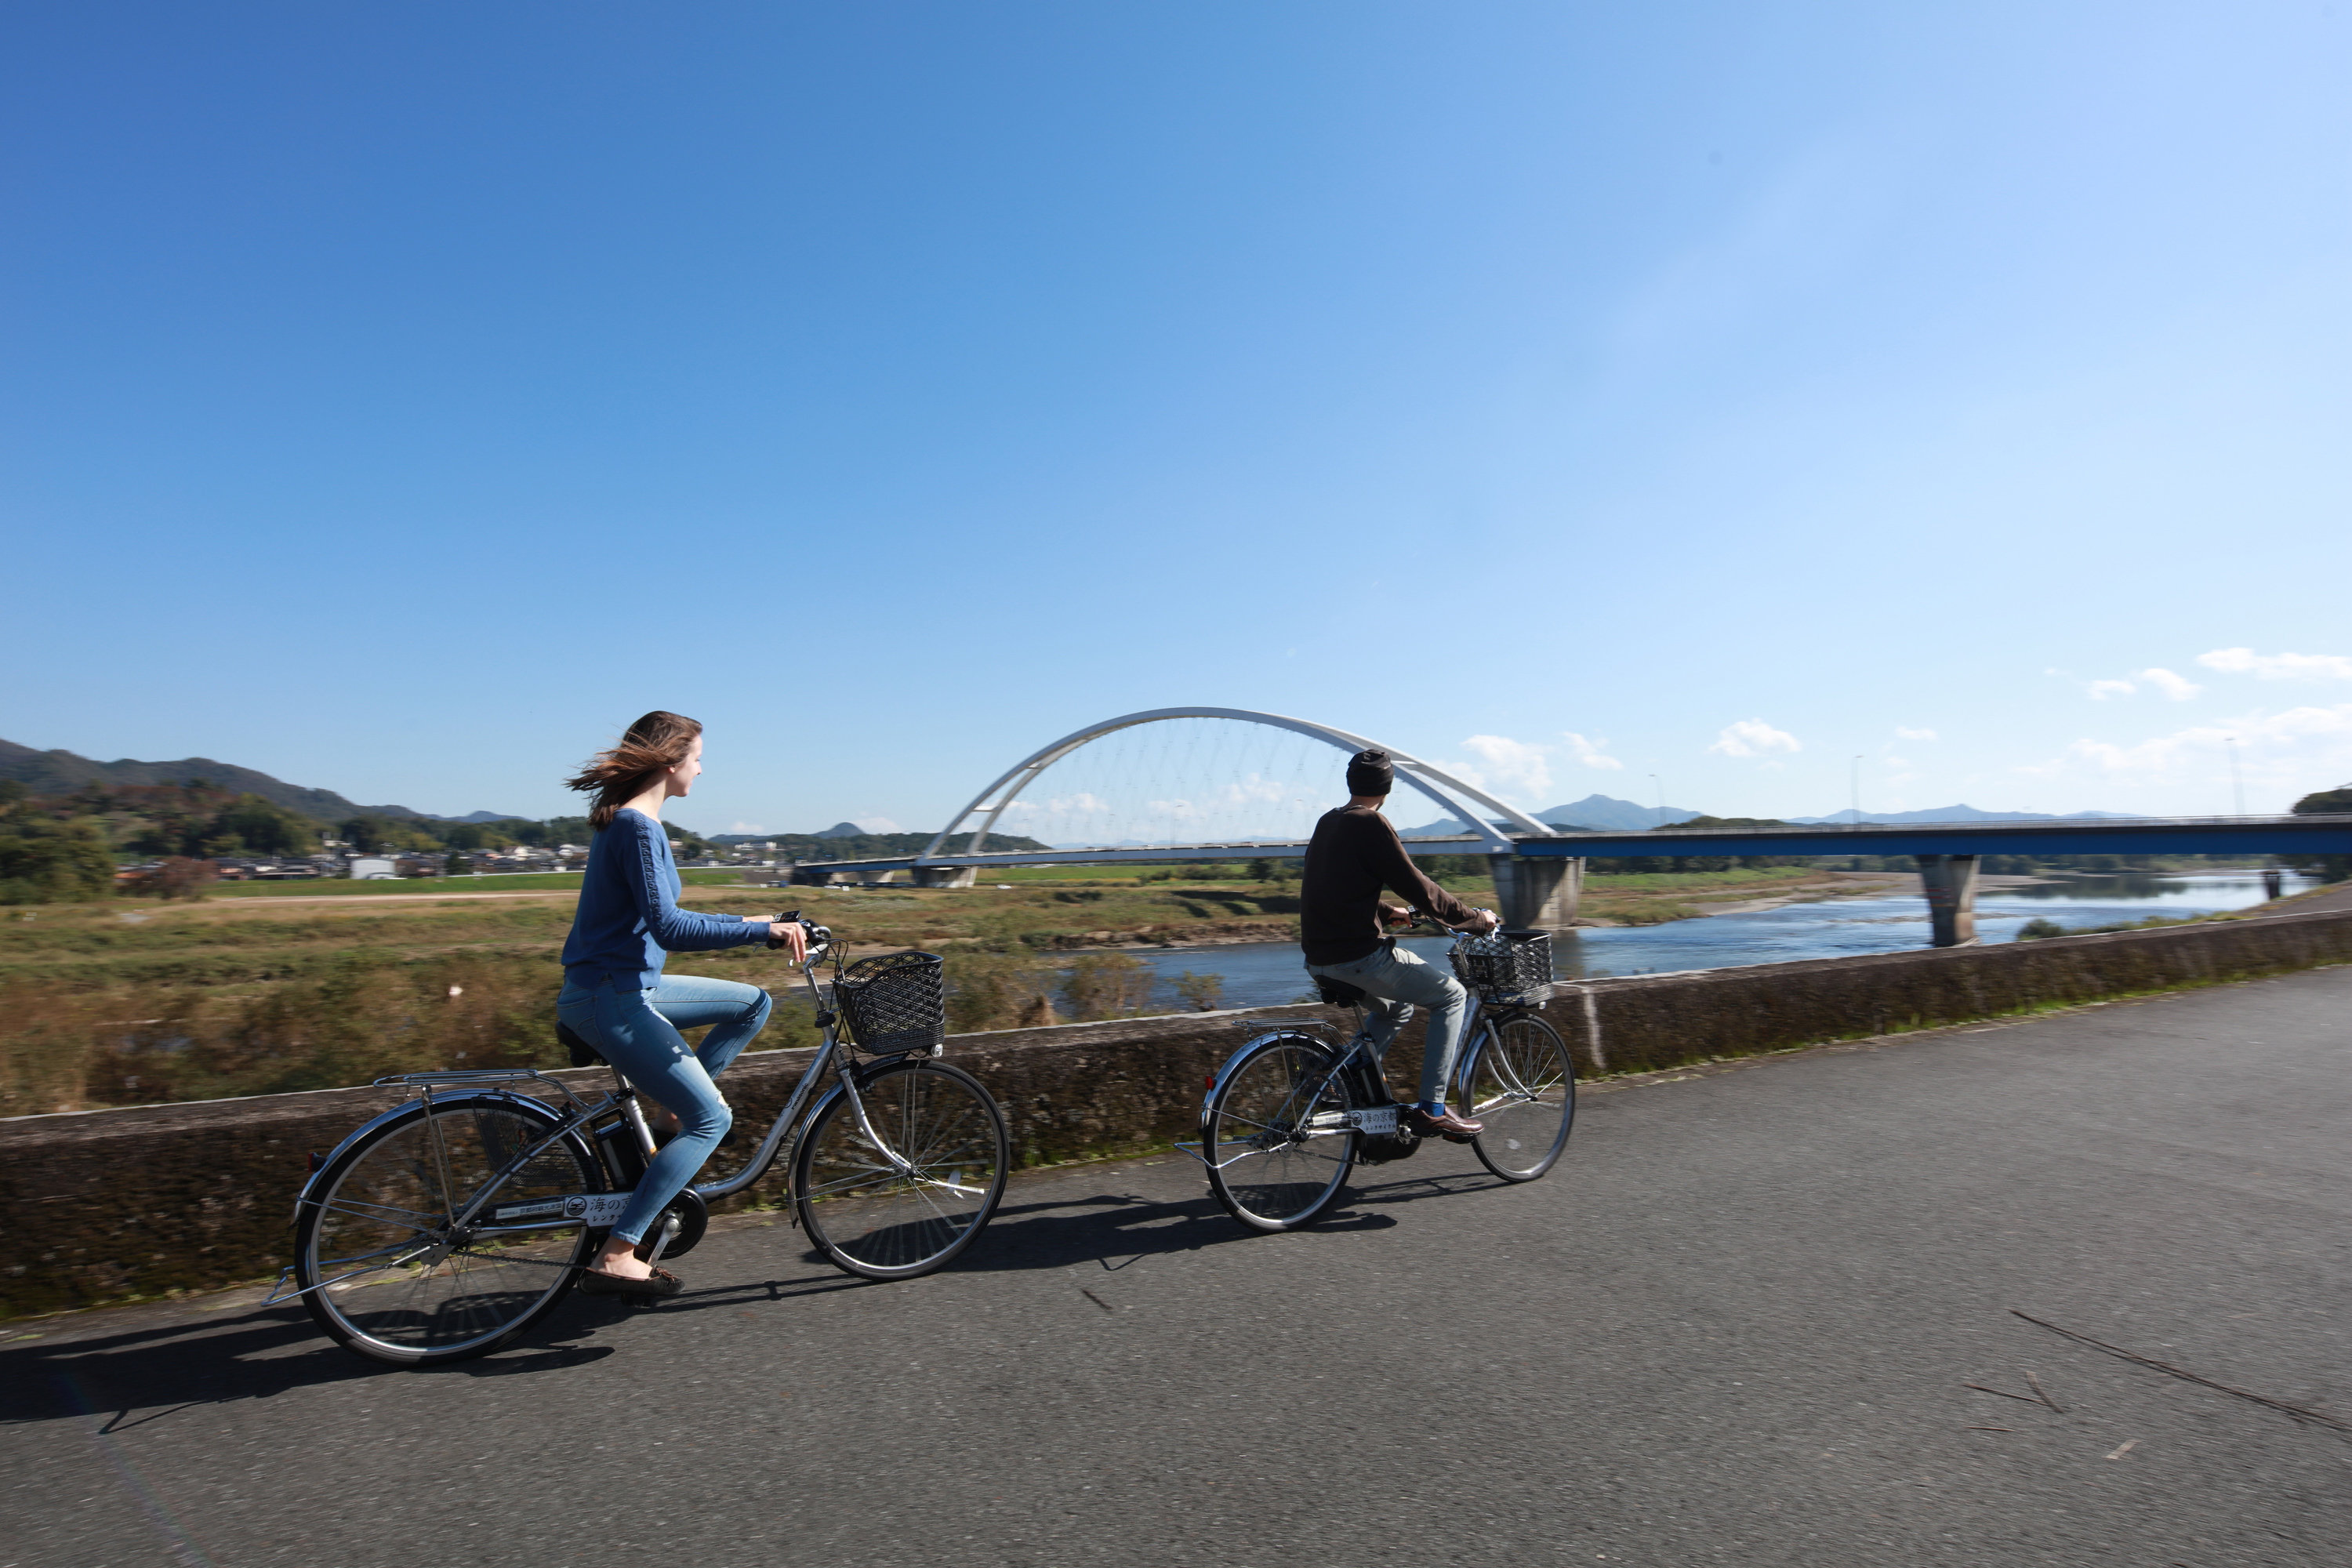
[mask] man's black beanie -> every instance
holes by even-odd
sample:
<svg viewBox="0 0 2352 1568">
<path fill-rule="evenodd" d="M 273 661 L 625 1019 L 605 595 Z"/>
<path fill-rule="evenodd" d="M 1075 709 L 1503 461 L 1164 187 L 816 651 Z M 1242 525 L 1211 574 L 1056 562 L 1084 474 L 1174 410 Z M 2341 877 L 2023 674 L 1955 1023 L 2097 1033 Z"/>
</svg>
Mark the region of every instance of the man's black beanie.
<svg viewBox="0 0 2352 1568">
<path fill-rule="evenodd" d="M 1347 771 L 1347 784 L 1351 795 L 1370 796 L 1376 795 L 1384 796 L 1391 793 L 1393 782 L 1393 768 L 1389 753 L 1380 749 L 1370 749 L 1356 754 L 1350 759 Z"/>
</svg>

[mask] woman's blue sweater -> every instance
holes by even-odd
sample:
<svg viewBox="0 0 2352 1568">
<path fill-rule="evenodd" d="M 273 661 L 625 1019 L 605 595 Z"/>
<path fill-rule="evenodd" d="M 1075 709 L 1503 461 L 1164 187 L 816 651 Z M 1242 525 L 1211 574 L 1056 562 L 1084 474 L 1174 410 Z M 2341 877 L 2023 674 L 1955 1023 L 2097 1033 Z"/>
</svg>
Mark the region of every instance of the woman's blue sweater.
<svg viewBox="0 0 2352 1568">
<path fill-rule="evenodd" d="M 684 910 L 676 903 L 682 886 L 667 837 L 656 819 L 625 807 L 593 840 L 575 920 L 562 953 L 568 982 L 592 988 L 609 978 L 629 976 L 639 990 L 657 984 L 667 952 L 711 950 L 762 942 L 770 936 L 768 924 L 729 915 Z"/>
</svg>

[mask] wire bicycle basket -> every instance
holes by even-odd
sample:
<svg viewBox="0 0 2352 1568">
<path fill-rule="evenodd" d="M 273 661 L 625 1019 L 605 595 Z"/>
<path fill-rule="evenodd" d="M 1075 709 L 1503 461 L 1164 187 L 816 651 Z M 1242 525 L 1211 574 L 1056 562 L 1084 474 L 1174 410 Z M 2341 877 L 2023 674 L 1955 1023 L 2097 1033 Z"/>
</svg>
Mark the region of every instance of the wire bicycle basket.
<svg viewBox="0 0 2352 1568">
<path fill-rule="evenodd" d="M 945 1035 L 945 996 L 942 957 L 913 951 L 863 959 L 841 971 L 833 986 L 834 1001 L 858 1049 L 876 1056 L 911 1052 L 936 1057 L 943 1052 Z"/>
<path fill-rule="evenodd" d="M 1484 936 L 1461 938 L 1453 948 L 1452 961 L 1458 979 L 1488 1004 L 1538 1005 L 1551 997 L 1553 977 L 1549 933 L 1544 931 L 1504 929 Z"/>
</svg>

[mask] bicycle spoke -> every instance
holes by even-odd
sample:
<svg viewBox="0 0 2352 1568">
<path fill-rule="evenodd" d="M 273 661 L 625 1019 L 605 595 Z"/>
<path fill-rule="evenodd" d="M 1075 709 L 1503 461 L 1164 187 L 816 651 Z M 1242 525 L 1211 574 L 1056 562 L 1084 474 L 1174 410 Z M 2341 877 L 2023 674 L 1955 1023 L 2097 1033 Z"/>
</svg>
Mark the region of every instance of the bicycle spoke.
<svg viewBox="0 0 2352 1568">
<path fill-rule="evenodd" d="M 1261 1228 L 1285 1228 L 1306 1222 L 1332 1200 L 1352 1163 L 1358 1133 L 1347 1116 L 1349 1098 L 1338 1084 L 1338 1068 L 1322 1047 L 1293 1036 L 1276 1039 L 1236 1063 L 1221 1082 L 1208 1116 L 1202 1154 L 1210 1163 L 1212 1189 L 1235 1216 Z"/>
<path fill-rule="evenodd" d="M 860 1087 L 873 1138 L 861 1131 L 845 1097 L 826 1107 L 806 1134 L 795 1164 L 795 1188 L 810 1234 L 838 1265 L 855 1273 L 899 1278 L 939 1266 L 978 1230 L 993 1209 L 1008 1155 L 1000 1119 L 978 1086 L 952 1068 L 913 1063 L 876 1074 Z"/>
<path fill-rule="evenodd" d="M 323 1205 L 333 1212 L 349 1215 L 362 1220 L 395 1220 L 408 1224 L 411 1228 L 421 1230 L 438 1228 L 442 1221 L 433 1216 L 389 1205 L 371 1205 L 339 1195 Z"/>
<path fill-rule="evenodd" d="M 584 1222 L 558 1220 L 513 1230 L 466 1231 L 457 1246 L 446 1245 L 452 1225 L 430 1210 L 450 1215 L 481 1206 L 491 1196 L 527 1202 L 602 1189 L 600 1173 L 562 1135 L 569 1123 L 503 1098 L 494 1104 L 436 1102 L 340 1159 L 298 1242 L 297 1280 L 307 1288 L 326 1282 L 341 1289 L 308 1289 L 303 1300 L 324 1328 L 350 1347 L 380 1359 L 413 1363 L 479 1352 L 503 1342 L 550 1306 L 584 1258 L 588 1242 Z"/>
<path fill-rule="evenodd" d="M 1570 1131 L 1574 1107 L 1573 1068 L 1564 1041 L 1540 1019 L 1521 1016 L 1485 1028 L 1465 1069 L 1465 1097 L 1486 1126 L 1474 1143 L 1479 1158 L 1495 1173 L 1511 1181 L 1531 1181 L 1546 1173 L 1559 1158 Z"/>
</svg>

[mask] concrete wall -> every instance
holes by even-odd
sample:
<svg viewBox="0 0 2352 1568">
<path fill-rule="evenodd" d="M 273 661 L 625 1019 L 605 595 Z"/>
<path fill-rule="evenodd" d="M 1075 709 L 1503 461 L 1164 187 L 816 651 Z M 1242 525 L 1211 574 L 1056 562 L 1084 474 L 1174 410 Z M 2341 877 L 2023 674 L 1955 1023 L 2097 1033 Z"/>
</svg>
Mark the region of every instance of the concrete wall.
<svg viewBox="0 0 2352 1568">
<path fill-rule="evenodd" d="M 290 1208 L 310 1151 L 325 1151 L 398 1096 L 361 1089 L 0 1121 L 0 1210 L 10 1216 L 10 1262 L 0 1273 L 0 1309 L 19 1314 L 211 1288 L 272 1274 L 289 1259 Z M 2352 960 L 2352 911 L 2276 917 L 2105 935 L 1595 982 L 1563 989 L 1546 1010 L 1588 1073 L 1641 1071 L 2122 994 L 2238 979 Z M 1340 1018 L 1337 1010 L 1291 1007 L 1064 1026 L 955 1037 L 948 1058 L 981 1078 L 1006 1106 L 1019 1158 L 1030 1163 L 1115 1154 L 1190 1134 L 1206 1077 L 1265 1018 L 1309 1015 Z M 767 1125 L 806 1066 L 810 1052 L 769 1052 L 741 1058 L 722 1082 L 746 1130 Z M 1391 1056 L 1391 1081 L 1409 1086 L 1418 1070 L 1418 1026 Z M 781 1163 L 748 1196 L 772 1203 L 781 1190 Z M 605 1077 L 587 1071 L 560 1075 L 584 1089 Z"/>
</svg>

